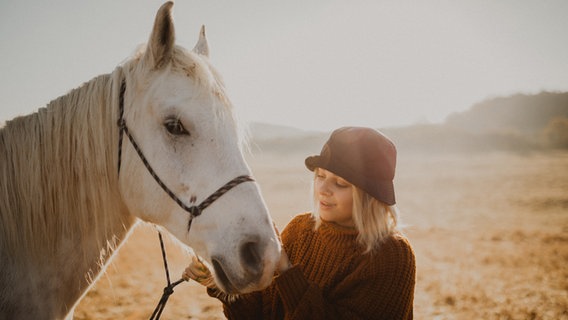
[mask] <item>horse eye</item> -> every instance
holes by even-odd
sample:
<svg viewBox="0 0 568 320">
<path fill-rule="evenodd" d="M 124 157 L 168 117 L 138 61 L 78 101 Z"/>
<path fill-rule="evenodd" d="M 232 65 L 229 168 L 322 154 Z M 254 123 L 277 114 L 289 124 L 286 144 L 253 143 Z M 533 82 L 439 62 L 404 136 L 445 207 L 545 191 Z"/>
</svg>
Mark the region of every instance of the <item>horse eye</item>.
<svg viewBox="0 0 568 320">
<path fill-rule="evenodd" d="M 168 132 L 173 135 L 190 135 L 190 134 L 185 128 L 179 119 L 167 119 L 164 124 L 165 127 Z"/>
</svg>

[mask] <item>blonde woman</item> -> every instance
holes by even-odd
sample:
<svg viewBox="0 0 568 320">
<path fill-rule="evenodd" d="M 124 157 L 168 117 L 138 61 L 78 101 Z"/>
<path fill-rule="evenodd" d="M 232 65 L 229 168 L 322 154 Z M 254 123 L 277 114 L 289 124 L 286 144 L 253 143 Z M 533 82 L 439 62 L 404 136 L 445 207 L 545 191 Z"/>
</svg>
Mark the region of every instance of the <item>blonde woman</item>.
<svg viewBox="0 0 568 320">
<path fill-rule="evenodd" d="M 358 127 L 344 127 L 334 131 L 318 155 L 309 157 L 305 161 L 306 167 L 314 173 L 314 212 L 297 215 L 290 221 L 281 234 L 283 253 L 278 273 L 273 282 L 267 289 L 229 299 L 214 286 L 209 271 L 195 259 L 183 275 L 207 286 L 209 295 L 219 298 L 223 303 L 225 316 L 232 319 L 412 319 L 416 267 L 414 254 L 409 242 L 397 228 L 397 214 L 393 181 L 396 163 L 396 149 L 392 141 L 377 130 Z"/>
</svg>

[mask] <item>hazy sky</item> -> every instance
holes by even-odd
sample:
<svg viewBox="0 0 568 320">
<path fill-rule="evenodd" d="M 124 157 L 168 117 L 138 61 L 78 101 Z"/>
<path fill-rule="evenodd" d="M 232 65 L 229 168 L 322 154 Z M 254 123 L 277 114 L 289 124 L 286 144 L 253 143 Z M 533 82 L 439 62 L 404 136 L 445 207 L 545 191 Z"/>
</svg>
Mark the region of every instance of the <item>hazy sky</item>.
<svg viewBox="0 0 568 320">
<path fill-rule="evenodd" d="M 206 25 L 213 63 L 224 77 L 230 96 L 241 118 L 308 129 L 329 130 L 342 125 L 362 125 L 376 127 L 398 126 L 426 122 L 442 122 L 449 113 L 464 110 L 488 97 L 542 91 L 568 91 L 568 1 L 562 0 L 380 1 L 287 0 L 223 1 L 206 0 L 200 1 L 178 0 L 174 6 L 177 42 L 188 48 L 193 48 L 201 25 Z M 61 95 L 100 74 L 112 72 L 115 67 L 132 54 L 138 45 L 147 41 L 156 11 L 164 1 L 120 0 L 79 1 L 75 0 L 0 0 L 0 121 L 30 113 Z"/>
</svg>

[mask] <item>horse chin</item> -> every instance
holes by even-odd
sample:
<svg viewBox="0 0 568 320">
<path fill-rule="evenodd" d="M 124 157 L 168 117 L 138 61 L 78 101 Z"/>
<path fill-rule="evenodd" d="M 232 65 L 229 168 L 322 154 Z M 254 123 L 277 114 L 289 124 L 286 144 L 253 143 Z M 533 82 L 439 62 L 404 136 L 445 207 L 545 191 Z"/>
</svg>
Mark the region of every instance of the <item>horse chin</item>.
<svg viewBox="0 0 568 320">
<path fill-rule="evenodd" d="M 237 294 L 241 293 L 230 280 L 226 273 L 225 272 L 221 264 L 218 260 L 213 260 L 212 262 L 216 278 L 217 278 L 217 283 L 219 284 L 219 288 L 226 293 L 231 294 Z"/>
<path fill-rule="evenodd" d="M 270 281 L 265 281 L 264 277 L 263 277 L 257 281 L 252 281 L 246 278 L 238 278 L 233 274 L 230 275 L 226 273 L 222 263 L 218 259 L 213 259 L 212 262 L 215 278 L 217 285 L 223 292 L 233 295 L 244 294 L 264 289 L 270 284 Z"/>
</svg>

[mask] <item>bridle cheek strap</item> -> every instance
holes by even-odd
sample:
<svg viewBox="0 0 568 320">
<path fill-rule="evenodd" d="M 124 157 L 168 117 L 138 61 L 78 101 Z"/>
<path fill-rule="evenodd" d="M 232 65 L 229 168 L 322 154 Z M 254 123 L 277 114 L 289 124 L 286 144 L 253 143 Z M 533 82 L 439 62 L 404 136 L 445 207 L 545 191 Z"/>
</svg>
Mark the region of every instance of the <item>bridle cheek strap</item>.
<svg viewBox="0 0 568 320">
<path fill-rule="evenodd" d="M 254 180 L 253 178 L 247 175 L 242 175 L 235 178 L 225 184 L 198 205 L 188 206 L 169 188 L 166 185 L 160 178 L 150 164 L 128 129 L 124 116 L 124 96 L 126 88 L 126 84 L 123 80 L 121 87 L 119 101 L 119 119 L 117 124 L 119 128 L 118 161 L 118 176 L 120 173 L 123 135 L 125 134 L 128 138 L 146 168 L 157 183 L 181 208 L 188 212 L 190 216 L 187 228 L 189 233 L 194 218 L 199 216 L 206 208 L 223 195 L 230 190 L 241 183 Z"/>
<path fill-rule="evenodd" d="M 228 182 L 208 197 L 198 205 L 188 206 L 172 192 L 159 177 L 154 170 L 131 134 L 126 124 L 124 117 L 124 97 L 126 89 L 126 83 L 123 79 L 120 90 L 119 103 L 119 119 L 117 123 L 119 128 L 118 157 L 118 177 L 120 177 L 120 172 L 121 164 L 123 136 L 126 135 L 136 151 L 138 155 L 151 175 L 158 184 L 180 207 L 189 213 L 188 232 L 190 231 L 193 219 L 199 216 L 211 204 L 227 192 L 236 186 L 244 182 L 255 180 L 251 177 L 247 175 L 239 176 Z M 164 289 L 162 296 L 150 319 L 159 319 L 164 309 L 170 295 L 173 294 L 173 288 L 185 280 L 181 279 L 173 283 L 170 280 L 165 249 L 163 242 L 161 233 L 158 231 L 166 275 L 167 285 Z"/>
</svg>

